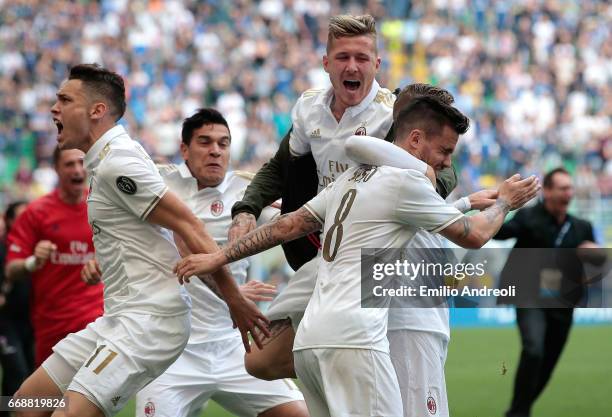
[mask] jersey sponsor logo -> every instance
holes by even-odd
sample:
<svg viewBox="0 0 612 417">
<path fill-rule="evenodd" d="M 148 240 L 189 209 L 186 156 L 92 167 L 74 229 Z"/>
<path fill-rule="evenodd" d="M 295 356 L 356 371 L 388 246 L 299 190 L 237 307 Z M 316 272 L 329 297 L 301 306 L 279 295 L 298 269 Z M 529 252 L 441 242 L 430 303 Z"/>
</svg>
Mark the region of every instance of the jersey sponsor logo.
<svg viewBox="0 0 612 417">
<path fill-rule="evenodd" d="M 363 125 L 356 130 L 354 134 L 358 136 L 366 136 L 367 134 L 366 129 Z"/>
<path fill-rule="evenodd" d="M 146 417 L 154 417 L 155 413 L 155 406 L 153 402 L 152 401 L 148 401 L 145 405 L 144 408 L 144 412 Z"/>
<path fill-rule="evenodd" d="M 119 176 L 116 180 L 116 184 L 120 191 L 121 191 L 129 195 L 133 195 L 137 192 L 137 188 L 136 184 L 133 180 L 128 177 L 124 176 Z"/>
<path fill-rule="evenodd" d="M 216 200 L 211 204 L 210 208 L 212 215 L 216 217 L 220 216 L 223 212 L 224 206 L 223 202 L 220 200 Z"/>
<path fill-rule="evenodd" d="M 311 138 L 321 138 L 321 136 L 320 129 L 318 128 L 312 131 L 310 135 Z"/>
<path fill-rule="evenodd" d="M 426 402 L 427 406 L 427 408 L 430 414 L 435 415 L 437 412 L 437 405 L 435 400 L 430 394 L 427 398 Z"/>
</svg>

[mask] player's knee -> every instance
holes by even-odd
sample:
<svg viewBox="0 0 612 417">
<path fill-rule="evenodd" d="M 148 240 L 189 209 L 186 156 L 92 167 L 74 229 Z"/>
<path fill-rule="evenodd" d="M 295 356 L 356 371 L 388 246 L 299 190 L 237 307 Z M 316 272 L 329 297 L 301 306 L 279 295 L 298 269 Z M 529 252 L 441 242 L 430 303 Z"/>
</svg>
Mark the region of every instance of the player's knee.
<svg viewBox="0 0 612 417">
<path fill-rule="evenodd" d="M 309 417 L 308 409 L 304 401 L 300 400 L 296 400 L 288 403 L 282 404 L 267 410 L 257 416 L 259 417 Z"/>
<path fill-rule="evenodd" d="M 269 381 L 274 379 L 270 368 L 267 364 L 262 361 L 260 356 L 251 354 L 245 354 L 245 368 L 248 374 L 256 378 Z"/>
</svg>

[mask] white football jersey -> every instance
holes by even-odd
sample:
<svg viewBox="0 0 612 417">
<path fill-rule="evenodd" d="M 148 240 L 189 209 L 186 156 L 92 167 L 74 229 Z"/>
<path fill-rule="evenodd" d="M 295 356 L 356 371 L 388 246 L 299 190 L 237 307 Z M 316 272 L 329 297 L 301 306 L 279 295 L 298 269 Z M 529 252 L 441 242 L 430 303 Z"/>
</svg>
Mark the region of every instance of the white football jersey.
<svg viewBox="0 0 612 417">
<path fill-rule="evenodd" d="M 297 101 L 292 112 L 292 118 L 293 128 L 291 132 L 289 145 L 292 154 L 298 156 L 312 152 L 313 157 L 316 162 L 319 180 L 319 191 L 335 180 L 346 170 L 357 165 L 354 161 L 347 157 L 344 147 L 345 140 L 353 135 L 367 135 L 384 139 L 392 124 L 392 114 L 395 95 L 387 89 L 383 88 L 374 80 L 370 92 L 358 105 L 347 108 L 340 121 L 336 120 L 331 111 L 330 106 L 333 96 L 333 91 L 332 87 L 322 90 L 307 90 Z"/>
<path fill-rule="evenodd" d="M 222 183 L 215 187 L 209 187 L 198 190 L 197 181 L 193 176 L 186 164 L 176 165 L 159 165 L 160 173 L 171 191 L 175 192 L 199 219 L 205 224 L 206 230 L 219 246 L 227 245 L 228 231 L 232 222 L 231 209 L 234 203 L 241 200 L 246 188 L 250 182 L 250 178 L 245 174 L 233 172 L 227 173 Z M 211 291 L 208 286 L 193 276 L 189 283 L 184 285 L 191 296 L 192 302 L 191 335 L 189 340 L 190 344 L 224 340 L 233 337 L 241 338 L 237 329 L 233 329 L 233 325 L 227 304 Z M 245 284 L 249 261 L 245 259 L 229 264 L 232 275 L 239 285 Z M 259 218 L 270 218 L 270 212 L 279 212 L 267 207 Z"/>
<path fill-rule="evenodd" d="M 447 307 L 434 307 L 428 308 L 404 307 L 402 308 L 393 308 L 389 309 L 388 325 L 388 331 L 401 330 L 411 330 L 432 332 L 442 334 L 446 340 L 450 340 L 449 311 Z M 444 242 L 441 235 L 429 233 L 425 230 L 419 230 L 405 246 L 405 248 L 444 248 Z"/>
<path fill-rule="evenodd" d="M 93 240 L 104 283 L 105 317 L 129 312 L 165 316 L 184 314 L 189 311 L 189 296 L 179 284 L 172 270 L 180 258 L 170 232 L 145 220 L 168 190 L 155 165 L 142 146 L 130 138 L 123 127 L 118 125 L 106 132 L 87 152 L 84 163 L 90 179 L 90 189 L 88 197 L 88 219 L 93 231 Z"/>
<path fill-rule="evenodd" d="M 388 308 L 361 308 L 361 248 L 402 248 L 421 228 L 436 233 L 461 218 L 463 214 L 452 205 L 447 204 L 435 191 L 430 181 L 421 172 L 388 167 L 361 166 L 352 168 L 304 206 L 325 225 L 322 237 L 322 256 L 319 263 L 317 284 L 295 337 L 294 350 L 317 348 L 364 348 L 388 352 L 387 331 Z"/>
</svg>

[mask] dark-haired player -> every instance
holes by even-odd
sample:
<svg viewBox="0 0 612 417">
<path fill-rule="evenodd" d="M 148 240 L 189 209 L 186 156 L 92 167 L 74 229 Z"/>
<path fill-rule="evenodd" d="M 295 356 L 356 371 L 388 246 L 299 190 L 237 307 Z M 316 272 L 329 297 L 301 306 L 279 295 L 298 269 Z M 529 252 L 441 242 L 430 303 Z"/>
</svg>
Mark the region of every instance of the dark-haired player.
<svg viewBox="0 0 612 417">
<path fill-rule="evenodd" d="M 336 416 L 403 416 L 403 409 L 396 374 L 391 362 L 386 334 L 388 309 L 361 309 L 361 248 L 401 248 L 422 228 L 434 233 L 438 232 L 461 246 L 477 248 L 487 242 L 499 228 L 508 212 L 519 207 L 535 195 L 538 189 L 537 181 L 533 177 L 520 181 L 514 176 L 500 187 L 496 203 L 481 213 L 468 218 L 452 205 L 448 205 L 435 191 L 429 179 L 419 171 L 388 167 L 360 166 L 349 169 L 338 179 L 300 209 L 257 229 L 221 251 L 208 255 L 192 255 L 180 260 L 175 270 L 179 278 L 214 271 L 218 267 L 322 228 L 322 256 L 319 262 L 317 284 L 295 337 L 294 354 L 296 372 L 304 386 L 304 393 L 311 415 L 319 417 Z M 468 121 L 458 110 L 430 97 L 414 99 L 396 118 L 396 144 L 436 169 L 450 166 L 450 158 L 459 136 L 467 131 Z"/>
<path fill-rule="evenodd" d="M 97 65 L 81 64 L 71 68 L 68 80 L 61 85 L 51 112 L 58 131 L 58 144 L 61 149 L 78 149 L 85 152 L 85 167 L 90 177 L 90 190 L 87 203 L 89 222 L 93 231 L 96 257 L 103 272 L 105 313 L 85 329 L 68 336 L 53 348 L 54 352 L 24 383 L 16 395 L 22 397 L 35 397 L 64 394 L 68 407 L 54 410 L 53 416 L 113 416 L 124 406 L 130 397 L 162 373 L 181 353 L 188 340 L 190 304 L 188 294 L 172 278 L 172 266 L 180 258 L 168 228 L 181 238 L 192 253 L 210 252 L 217 248 L 215 242 L 204 230 L 202 224 L 180 200 L 168 190 L 152 160 L 138 143 L 132 140 L 118 121 L 125 111 L 125 87 L 120 76 Z M 227 269 L 213 275 L 249 350 L 247 332 L 256 327 L 265 328 L 265 319 L 253 304 L 242 296 Z M 20 415 L 49 415 L 33 409 Z"/>
<path fill-rule="evenodd" d="M 56 149 L 53 154 L 54 166 L 58 176 L 58 186 L 54 191 L 30 203 L 23 214 L 18 217 L 8 236 L 7 279 L 12 282 L 24 279 L 31 279 L 31 317 L 35 342 L 35 365 L 40 366 L 52 353 L 52 347 L 67 335 L 80 330 L 103 314 L 103 285 L 88 286 L 80 280 L 80 269 L 94 254 L 91 229 L 87 220 L 87 177 L 83 164 L 83 152 L 77 149 L 63 150 Z"/>
</svg>

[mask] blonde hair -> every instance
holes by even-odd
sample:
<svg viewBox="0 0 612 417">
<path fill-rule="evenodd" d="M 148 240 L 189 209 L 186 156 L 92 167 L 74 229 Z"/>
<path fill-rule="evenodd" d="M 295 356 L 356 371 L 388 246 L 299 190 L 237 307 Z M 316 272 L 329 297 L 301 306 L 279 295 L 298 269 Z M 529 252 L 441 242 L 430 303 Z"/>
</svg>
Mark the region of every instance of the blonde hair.
<svg viewBox="0 0 612 417">
<path fill-rule="evenodd" d="M 337 15 L 330 18 L 328 29 L 327 51 L 329 51 L 333 40 L 343 37 L 370 36 L 374 41 L 375 50 L 377 50 L 376 40 L 377 36 L 375 19 L 370 15 L 362 15 L 358 16 L 348 15 Z"/>
</svg>

